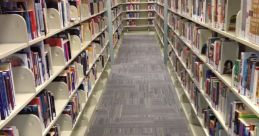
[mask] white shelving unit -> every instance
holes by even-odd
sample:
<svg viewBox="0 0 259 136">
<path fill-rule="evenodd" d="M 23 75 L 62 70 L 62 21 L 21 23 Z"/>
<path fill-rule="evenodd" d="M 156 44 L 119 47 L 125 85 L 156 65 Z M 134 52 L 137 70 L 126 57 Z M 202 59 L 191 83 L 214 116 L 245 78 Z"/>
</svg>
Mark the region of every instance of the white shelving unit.
<svg viewBox="0 0 259 136">
<path fill-rule="evenodd" d="M 110 54 L 105 61 L 105 65 L 102 70 L 97 74 L 97 78 L 92 85 L 92 88 L 87 97 L 87 91 L 83 93 L 79 91 L 79 86 L 87 79 L 84 75 L 90 74 L 91 70 L 98 61 L 101 56 L 106 54 L 110 44 L 110 40 L 104 39 L 106 40 L 102 48 L 88 66 L 88 70 L 84 72 L 81 65 L 76 69 L 78 76 L 78 80 L 76 83 L 75 89 L 69 94 L 68 85 L 62 82 L 52 82 L 57 77 L 68 67 L 73 64 L 77 57 L 91 45 L 98 38 L 102 35 L 108 36 L 108 28 L 113 26 L 101 26 L 102 28 L 98 33 L 96 30 L 89 40 L 82 41 L 78 36 L 72 35 L 69 39 L 71 46 L 71 58 L 67 61 L 64 60 L 64 52 L 57 49 L 53 49 L 53 53 L 56 53 L 52 57 L 55 63 L 53 66 L 53 71 L 49 78 L 40 85 L 36 87 L 33 73 L 29 69 L 21 67 L 16 68 L 12 68 L 15 85 L 15 96 L 16 106 L 5 120 L 0 120 L 0 129 L 9 126 L 17 126 L 20 136 L 32 136 L 39 135 L 45 136 L 54 125 L 59 124 L 61 127 L 61 136 L 72 136 L 76 130 L 87 109 L 91 109 L 91 105 L 88 101 L 92 96 L 92 94 L 96 94 L 94 90 L 101 80 L 103 82 L 102 76 L 105 72 L 107 77 L 107 66 L 110 65 Z M 90 15 L 90 12 L 85 0 L 82 0 L 80 4 L 80 10 L 73 6 L 70 6 L 70 10 L 71 17 L 75 18 L 67 26 L 63 27 L 60 22 L 64 21 L 60 17 L 59 12 L 55 9 L 47 9 L 48 33 L 45 35 L 40 36 L 32 40 L 29 40 L 28 36 L 26 23 L 23 18 L 18 15 L 0 15 L 0 21 L 1 25 L 0 28 L 3 33 L 0 34 L 0 59 L 3 59 L 21 50 L 32 46 L 47 39 L 71 28 L 75 26 L 79 26 L 98 16 L 103 16 L 107 17 L 106 13 L 111 9 L 105 9 L 96 14 Z M 25 106 L 41 92 L 46 89 L 53 92 L 55 99 L 55 105 L 56 115 L 46 127 L 43 126 L 43 122 L 37 116 L 28 114 L 29 115 L 24 115 L 18 114 Z M 74 123 L 69 115 L 61 114 L 69 102 L 77 92 L 80 98 L 81 109 Z M 111 8 L 115 8 L 121 5 L 119 3 Z M 118 16 L 123 15 L 122 11 Z M 80 12 L 80 15 L 76 12 Z M 5 21 L 11 21 L 8 23 Z M 110 0 L 106 2 L 111 2 Z M 116 17 L 114 21 L 118 18 Z"/>
<path fill-rule="evenodd" d="M 239 100 L 245 104 L 255 115 L 259 116 L 259 107 L 254 104 L 253 103 L 250 99 L 245 96 L 240 94 L 238 90 L 232 85 L 232 79 L 231 75 L 226 75 L 222 74 L 217 70 L 211 64 L 207 63 L 207 59 L 205 55 L 200 54 L 193 46 L 192 43 L 188 42 L 185 37 L 184 37 L 177 33 L 172 26 L 171 27 L 169 23 L 167 25 L 170 30 L 175 34 L 186 47 L 188 47 L 193 54 L 198 57 L 201 62 L 210 70 L 214 73 L 219 80 L 227 86 L 230 90 L 237 98 Z M 216 28 L 209 24 L 201 22 L 196 16 L 191 17 L 184 13 L 180 13 L 168 8 L 167 10 L 171 13 L 180 17 L 184 19 L 189 22 L 191 22 L 200 26 L 206 28 L 223 36 L 230 39 L 242 44 L 246 47 L 251 48 L 256 51 L 258 51 L 259 50 L 259 46 L 238 35 L 234 32 L 220 30 L 220 29 Z M 216 109 L 210 99 L 200 85 L 195 79 L 190 69 L 188 69 L 185 63 L 179 55 L 170 40 L 168 39 L 169 44 L 173 51 L 175 53 L 177 58 L 183 67 L 187 72 L 191 79 L 198 88 L 200 93 L 202 97 L 205 101 L 207 105 L 211 110 L 216 117 L 219 123 L 221 124 L 222 128 L 226 133 L 226 135 L 230 135 L 229 130 L 230 132 L 229 127 L 223 117 L 225 113 L 221 113 L 217 108 Z M 156 19 L 156 30 L 158 38 L 161 44 L 163 45 L 163 36 L 168 37 L 167 35 L 164 35 L 164 29 L 161 23 Z M 187 98 L 190 104 L 189 108 L 190 106 L 195 112 L 195 107 L 192 103 L 189 95 L 185 88 L 181 83 L 180 77 L 178 77 L 175 73 L 172 78 L 176 79 L 175 78 L 179 80 L 180 84 L 183 93 Z M 200 126 L 207 136 L 208 135 L 209 135 L 207 131 L 208 131 L 207 127 L 206 130 L 203 125 L 202 127 L 203 121 L 197 117 L 199 121 Z M 156 10 L 156 12 L 158 19 L 163 21 L 165 20 L 161 12 L 160 12 Z M 160 2 L 157 2 L 157 6 L 160 8 L 164 8 L 164 4 Z M 186 111 L 185 105 L 187 105 L 185 103 L 181 103 L 183 107 L 184 111 Z M 180 91 L 176 90 L 178 94 L 182 91 Z M 169 59 L 169 62 L 172 63 L 172 60 Z M 173 69 L 168 70 L 171 72 L 172 70 Z M 160 11 L 164 11 L 162 10 L 160 9 Z"/>
</svg>

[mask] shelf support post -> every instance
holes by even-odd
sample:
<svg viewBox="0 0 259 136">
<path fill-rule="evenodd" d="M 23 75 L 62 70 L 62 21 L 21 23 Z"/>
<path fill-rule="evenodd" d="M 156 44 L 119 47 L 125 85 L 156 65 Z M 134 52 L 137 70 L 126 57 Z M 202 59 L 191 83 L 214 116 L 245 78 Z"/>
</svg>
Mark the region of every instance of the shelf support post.
<svg viewBox="0 0 259 136">
<path fill-rule="evenodd" d="M 168 22 L 167 24 L 168 20 L 168 0 L 164 0 L 164 29 L 163 27 L 164 31 L 163 41 L 164 45 L 164 51 L 163 49 L 164 53 L 164 63 L 167 64 L 168 58 L 168 39 L 167 41 L 168 37 Z"/>
<path fill-rule="evenodd" d="M 113 40 L 113 32 L 112 17 L 111 4 L 111 0 L 107 0 L 106 6 L 108 19 L 108 25 L 109 41 L 109 52 L 111 60 L 112 65 L 114 62 L 114 52 L 113 47 L 114 47 L 113 43 L 114 45 Z"/>
</svg>

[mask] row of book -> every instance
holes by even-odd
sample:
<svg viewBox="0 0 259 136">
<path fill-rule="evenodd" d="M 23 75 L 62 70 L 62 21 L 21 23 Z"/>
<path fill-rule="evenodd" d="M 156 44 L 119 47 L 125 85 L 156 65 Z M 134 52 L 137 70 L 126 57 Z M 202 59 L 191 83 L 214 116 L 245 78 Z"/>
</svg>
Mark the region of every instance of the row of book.
<svg viewBox="0 0 259 136">
<path fill-rule="evenodd" d="M 113 24 L 113 32 L 116 31 L 117 28 L 122 25 L 122 23 L 124 16 L 122 15 L 118 17 L 117 18 L 115 21 L 114 20 L 112 26 Z"/>
<path fill-rule="evenodd" d="M 257 80 L 257 72 L 256 68 L 257 64 L 258 52 L 244 49 L 240 44 L 234 41 L 224 37 L 207 29 L 190 22 L 189 21 L 177 16 L 178 15 L 173 15 L 171 19 L 172 28 L 174 29 L 176 33 L 182 37 L 182 39 L 191 45 L 193 50 L 202 56 L 204 56 L 207 63 L 217 71 L 221 74 L 226 74 L 232 77 L 231 82 L 232 80 L 232 86 L 238 89 L 241 95 L 247 96 L 253 103 L 257 105 Z"/>
<path fill-rule="evenodd" d="M 71 117 L 73 124 L 74 124 L 78 115 L 81 110 L 79 99 L 78 93 L 76 93 L 70 100 L 63 111 L 62 114 L 65 114 Z"/>
<path fill-rule="evenodd" d="M 201 93 L 209 102 L 213 108 L 219 112 L 225 121 L 224 125 L 228 126 L 229 130 L 227 133 L 233 135 L 243 136 L 248 135 L 256 135 L 256 130 L 258 117 L 257 117 L 241 102 L 239 102 L 238 99 L 222 81 L 208 68 L 204 62 L 200 60 L 190 48 L 185 45 L 179 38 L 174 36 L 174 33 L 170 33 L 170 40 L 173 45 L 173 49 L 169 52 L 170 56 L 174 63 L 181 74 L 182 84 L 188 87 L 185 82 L 191 80 L 195 85 L 197 90 L 202 91 Z M 242 103 L 240 108 L 245 110 L 240 113 L 238 113 L 242 111 L 233 110 L 233 105 L 238 101 L 238 103 Z M 243 114 L 237 117 L 236 114 Z M 186 69 L 183 73 L 182 69 Z M 185 78 L 189 76 L 191 78 Z M 194 94 L 190 94 L 191 97 Z M 216 116 L 213 113 L 212 116 Z M 242 129 L 239 129 L 241 125 Z M 246 113 L 247 115 L 242 116 Z M 213 112 L 210 110 L 212 114 Z M 248 53 L 252 52 L 245 52 Z"/>
<path fill-rule="evenodd" d="M 169 51 L 169 55 L 172 61 L 180 79 L 182 85 L 187 92 L 189 98 L 195 109 L 193 109 L 197 112 L 197 116 L 203 120 L 202 124 L 207 130 L 210 136 L 217 135 L 228 136 L 228 129 L 226 132 L 223 128 L 223 126 L 229 126 L 227 121 L 221 124 L 218 119 L 214 112 L 209 105 L 213 106 L 213 109 L 218 111 L 223 118 L 223 120 L 228 120 L 230 117 L 230 110 L 231 102 L 236 99 L 235 95 L 230 92 L 226 85 L 213 77 L 213 73 L 209 69 L 206 73 L 205 81 L 207 82 L 202 82 L 203 79 L 197 77 L 197 74 L 201 73 L 206 70 L 202 69 L 203 64 L 198 64 L 199 60 L 193 62 L 193 68 L 191 69 L 186 67 L 184 60 L 182 60 L 182 57 L 179 57 L 178 53 L 173 50 Z M 206 89 L 206 92 L 203 91 L 203 85 Z M 194 55 L 194 60 L 197 59 Z M 208 104 L 205 99 L 209 102 Z"/>
<path fill-rule="evenodd" d="M 16 104 L 15 97 L 15 92 L 13 76 L 12 67 L 10 63 L 2 63 L 0 66 L 0 120 L 4 120 L 10 115 L 11 111 L 15 108 Z"/>
<path fill-rule="evenodd" d="M 22 0 L 24 1 L 14 1 L 8 0 L 0 3 L 0 13 L 3 14 L 14 14 L 22 16 L 26 22 L 28 35 L 29 40 L 31 40 L 48 33 L 47 14 L 47 9 L 50 8 L 54 8 L 58 10 L 60 14 L 60 18 L 62 22 L 61 22 L 63 27 L 68 26 L 71 21 L 76 20 L 73 18 L 71 18 L 70 13 L 70 6 L 79 6 L 79 1 L 66 0 L 58 1 L 31 1 L 33 0 L 28 1 Z"/>
<path fill-rule="evenodd" d="M 239 1 L 233 0 L 208 0 L 204 1 L 194 0 L 195 1 L 190 0 L 186 1 L 180 0 L 171 0 L 169 4 L 170 7 L 173 11 L 192 18 L 203 23 L 211 25 L 211 27 L 219 29 L 225 31 L 232 31 L 236 32 L 237 36 L 247 39 L 253 43 L 258 44 L 259 42 L 258 34 L 257 29 L 258 29 L 257 14 L 257 7 L 251 5 L 257 4 L 257 0 L 249 0 L 245 1 L 237 0 Z"/>
<path fill-rule="evenodd" d="M 105 7 L 105 5 L 106 1 L 104 0 L 96 0 L 92 1 L 88 1 L 88 2 L 90 9 L 90 14 L 93 15 L 101 12 L 104 11 Z"/>
<path fill-rule="evenodd" d="M 118 29 L 117 29 L 113 35 L 113 37 L 114 49 L 118 44 L 119 40 L 121 39 L 121 35 L 123 30 L 123 25 L 120 25 Z"/>
<path fill-rule="evenodd" d="M 128 18 L 136 18 L 140 17 L 140 13 L 127 13 L 126 16 Z"/>
<path fill-rule="evenodd" d="M 12 126 L 8 127 L 4 127 L 4 128 L 0 130 L 0 135 L 3 136 L 19 136 L 19 132 L 17 128 L 15 126 Z"/>
<path fill-rule="evenodd" d="M 112 9 L 112 18 L 114 19 L 120 14 L 123 12 L 123 6 L 119 6 L 117 7 Z"/>
<path fill-rule="evenodd" d="M 134 4 L 128 4 L 126 8 L 128 11 L 135 10 L 140 10 L 140 5 Z"/>
<path fill-rule="evenodd" d="M 81 25 L 82 41 L 83 43 L 87 41 L 91 41 L 95 36 L 95 34 L 97 34 L 103 30 L 106 26 L 107 21 L 107 17 L 103 15 L 99 15 L 101 16 L 97 16 L 87 21 L 82 23 Z"/>
<path fill-rule="evenodd" d="M 155 7 L 156 12 L 163 17 L 164 15 L 164 7 L 161 6 L 157 4 Z"/>
<path fill-rule="evenodd" d="M 203 120 L 203 122 L 200 122 L 204 128 L 206 128 L 210 136 L 218 135 L 227 136 L 227 132 L 220 126 L 222 126 L 215 115 L 206 102 L 204 98 L 203 94 L 200 90 L 199 87 L 191 77 L 189 74 L 189 73 L 185 68 L 182 63 L 177 56 L 176 54 L 172 49 L 169 53 L 170 59 L 172 60 L 173 66 L 177 74 L 179 81 L 180 79 L 180 85 L 181 83 L 184 90 L 182 91 L 186 91 L 187 96 L 186 96 L 189 100 L 194 109 L 193 109 L 198 117 L 198 118 Z"/>
<path fill-rule="evenodd" d="M 172 10 L 174 11 L 190 17 L 204 23 L 209 24 L 213 27 L 217 28 L 221 30 L 230 31 L 235 31 L 236 23 L 236 19 L 238 12 L 241 8 L 241 1 L 231 0 L 208 0 L 204 1 L 194 0 L 195 1 L 189 0 L 185 1 L 179 0 L 174 0 L 176 1 L 171 1 L 170 5 Z"/>
<path fill-rule="evenodd" d="M 8 0 L 0 3 L 0 14 L 14 14 L 22 16 L 25 20 L 28 34 L 28 40 L 32 40 L 36 38 L 47 34 L 48 32 L 48 15 L 47 13 L 48 9 L 52 8 L 56 9 L 59 13 L 62 26 L 65 27 L 69 26 L 70 22 L 73 22 L 80 18 L 79 17 L 77 18 L 72 16 L 70 12 L 72 12 L 70 10 L 71 6 L 75 6 L 78 10 L 78 15 L 80 15 L 80 10 L 81 2 L 80 0 L 66 0 L 56 1 L 46 0 L 34 1 L 32 0 L 28 1 L 24 0 L 20 1 L 14 1 Z M 90 1 L 86 3 L 89 7 L 89 14 L 93 15 L 98 13 L 104 10 L 105 8 L 105 1 L 101 0 L 96 0 L 98 1 Z"/>
<path fill-rule="evenodd" d="M 74 63 L 69 66 L 57 77 L 52 82 L 65 82 L 68 87 L 69 94 L 71 95 L 73 90 L 74 92 L 77 86 L 79 82 L 78 83 L 79 77 L 79 73 L 84 71 L 79 71 L 77 67 L 80 65 L 87 65 L 88 68 L 90 63 L 94 63 L 94 57 L 98 57 L 95 62 L 89 70 L 86 68 L 85 69 L 85 79 L 79 87 L 78 89 L 86 92 L 86 97 L 88 97 L 92 88 L 95 83 L 97 78 L 102 71 L 108 58 L 108 48 L 104 48 L 102 53 L 99 48 L 103 47 L 96 47 L 100 44 L 105 44 L 101 40 L 105 38 L 101 36 L 90 46 L 86 50 L 86 52 L 84 52 L 76 59 Z M 55 119 L 56 115 L 56 105 L 55 100 L 57 100 L 52 92 L 53 90 L 45 89 L 40 93 L 26 106 L 23 109 L 19 114 L 33 114 L 37 116 L 41 120 L 44 127 L 48 127 L 51 122 Z M 81 107 L 78 101 L 78 94 L 75 92 L 75 96 L 71 97 L 70 101 L 62 113 L 67 114 L 75 121 L 78 114 L 81 110 Z M 4 134 L 8 133 L 17 133 L 18 131 L 13 127 L 4 127 L 0 132 Z M 51 135 L 59 133 L 58 124 L 50 130 L 49 135 Z M 82 72 L 80 77 L 84 76 Z M 100 57 L 96 55 L 101 54 Z M 85 56 L 82 54 L 87 53 Z M 86 71 L 90 71 L 87 74 Z"/>
<path fill-rule="evenodd" d="M 45 40 L 15 53 L 7 57 L 2 59 L 0 65 L 0 81 L 1 85 L 0 90 L 0 96 L 1 100 L 0 109 L 0 119 L 5 120 L 9 116 L 16 105 L 15 94 L 20 92 L 15 92 L 13 77 L 13 69 L 22 67 L 31 70 L 32 75 L 35 79 L 35 83 L 31 83 L 37 86 L 41 85 L 46 82 L 49 78 L 55 71 L 53 70 L 56 62 L 53 61 L 53 48 L 60 48 L 64 53 L 64 61 L 70 61 L 72 52 L 70 45 L 70 39 L 71 35 L 77 35 L 81 40 L 82 36 L 81 31 L 81 26 L 76 26 Z M 89 68 L 89 64 L 94 63 L 93 61 L 89 62 L 88 59 L 88 54 L 96 54 L 100 53 L 103 47 L 107 44 L 108 38 L 106 31 L 104 33 L 100 34 L 100 36 L 94 40 L 90 46 L 96 49 L 89 51 L 88 49 L 82 52 L 82 56 L 85 55 L 85 60 L 76 58 L 77 63 L 73 63 L 69 66 L 58 76 L 53 81 L 62 81 L 66 83 L 70 94 L 75 90 L 75 88 L 79 81 L 79 75 L 85 74 L 85 77 Z M 84 70 L 82 74 L 78 71 L 79 65 L 83 65 Z M 46 117 L 44 124 L 47 125 L 51 119 Z"/>
</svg>

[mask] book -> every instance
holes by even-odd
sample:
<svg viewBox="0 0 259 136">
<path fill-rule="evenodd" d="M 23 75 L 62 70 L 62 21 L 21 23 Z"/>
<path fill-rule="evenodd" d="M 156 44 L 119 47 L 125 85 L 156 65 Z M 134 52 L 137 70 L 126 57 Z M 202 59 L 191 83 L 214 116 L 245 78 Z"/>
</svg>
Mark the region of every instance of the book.
<svg viewBox="0 0 259 136">
<path fill-rule="evenodd" d="M 7 126 L 9 127 L 5 127 L 0 130 L 0 136 L 19 136 L 19 131 L 16 126 Z"/>
</svg>

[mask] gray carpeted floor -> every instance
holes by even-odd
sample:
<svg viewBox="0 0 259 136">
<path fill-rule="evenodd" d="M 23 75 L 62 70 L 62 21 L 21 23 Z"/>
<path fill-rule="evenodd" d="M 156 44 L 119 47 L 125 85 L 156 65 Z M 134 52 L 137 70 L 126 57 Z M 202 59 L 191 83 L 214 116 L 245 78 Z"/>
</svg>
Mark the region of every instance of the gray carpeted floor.
<svg viewBox="0 0 259 136">
<path fill-rule="evenodd" d="M 112 68 L 111 76 L 108 81 L 106 90 L 101 99 L 94 116 L 93 117 L 93 123 L 89 131 L 88 136 L 191 136 L 187 128 L 187 121 L 186 121 L 183 113 L 181 113 L 178 100 L 175 92 L 173 92 L 170 78 L 166 67 L 163 63 L 163 59 L 157 42 L 155 36 L 148 35 L 134 36 L 125 35 L 122 45 L 115 63 Z"/>
</svg>

